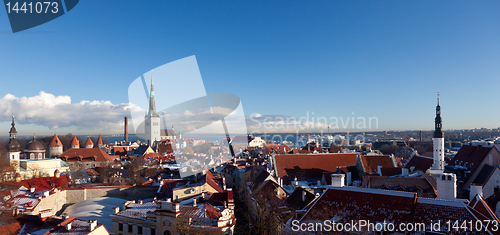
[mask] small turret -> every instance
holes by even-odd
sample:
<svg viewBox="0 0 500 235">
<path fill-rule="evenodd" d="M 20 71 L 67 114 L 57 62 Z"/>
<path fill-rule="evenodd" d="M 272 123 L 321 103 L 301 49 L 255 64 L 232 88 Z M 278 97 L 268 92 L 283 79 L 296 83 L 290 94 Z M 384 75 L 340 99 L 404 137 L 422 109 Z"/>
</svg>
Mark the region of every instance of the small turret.
<svg viewBox="0 0 500 235">
<path fill-rule="evenodd" d="M 92 141 L 90 137 L 89 137 L 86 142 L 85 144 L 85 148 L 93 148 L 94 147 L 94 143 Z"/>
<path fill-rule="evenodd" d="M 79 141 L 78 140 L 76 136 L 74 136 L 73 140 L 72 138 L 71 147 L 73 149 L 79 149 L 80 147 Z"/>
<path fill-rule="evenodd" d="M 54 158 L 56 158 L 57 157 L 63 153 L 63 145 L 59 138 L 58 138 L 57 134 L 55 134 L 48 146 L 48 149 L 49 157 Z"/>
</svg>

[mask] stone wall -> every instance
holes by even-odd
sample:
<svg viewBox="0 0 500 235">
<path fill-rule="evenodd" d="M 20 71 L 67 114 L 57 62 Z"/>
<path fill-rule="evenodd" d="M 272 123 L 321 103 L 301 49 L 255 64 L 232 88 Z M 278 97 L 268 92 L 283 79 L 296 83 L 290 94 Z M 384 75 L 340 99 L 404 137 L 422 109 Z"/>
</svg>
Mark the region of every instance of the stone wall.
<svg viewBox="0 0 500 235">
<path fill-rule="evenodd" d="M 112 197 L 119 198 L 127 200 L 136 200 L 150 198 L 154 198 L 158 189 L 158 186 L 94 186 L 96 187 L 80 188 L 71 188 L 66 190 L 67 204 L 71 204 L 75 203 L 89 199 L 100 197 Z"/>
</svg>

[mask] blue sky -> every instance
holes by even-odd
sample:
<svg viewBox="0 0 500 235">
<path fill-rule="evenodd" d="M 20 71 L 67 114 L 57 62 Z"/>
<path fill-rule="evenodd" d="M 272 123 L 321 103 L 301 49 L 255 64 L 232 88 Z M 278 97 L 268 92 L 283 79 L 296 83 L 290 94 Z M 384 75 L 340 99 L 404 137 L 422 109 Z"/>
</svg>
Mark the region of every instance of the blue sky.
<svg viewBox="0 0 500 235">
<path fill-rule="evenodd" d="M 72 11 L 46 24 L 15 34 L 11 33 L 6 11 L 0 10 L 0 98 L 9 93 L 17 97 L 35 97 L 40 91 L 57 96 L 69 96 L 72 104 L 85 100 L 108 101 L 116 105 L 128 102 L 127 88 L 136 78 L 155 67 L 195 54 L 207 93 L 224 92 L 238 95 L 241 99 L 245 114 L 282 115 L 299 118 L 312 113 L 317 117 L 378 117 L 380 130 L 432 129 L 437 91 L 441 94 L 443 127 L 456 129 L 481 127 L 498 128 L 500 111 L 497 106 L 500 71 L 500 3 L 495 1 L 229 1 L 146 1 L 90 0 L 80 2 Z M 55 130 L 28 125 L 24 128 L 39 131 L 50 134 Z M 77 133 L 86 131 L 71 127 L 59 131 Z M 11 110 L 3 110 L 0 120 L 7 121 Z M 20 120 L 21 124 L 36 123 L 36 114 L 32 119 Z M 0 126 L 8 129 L 8 121 Z"/>
</svg>

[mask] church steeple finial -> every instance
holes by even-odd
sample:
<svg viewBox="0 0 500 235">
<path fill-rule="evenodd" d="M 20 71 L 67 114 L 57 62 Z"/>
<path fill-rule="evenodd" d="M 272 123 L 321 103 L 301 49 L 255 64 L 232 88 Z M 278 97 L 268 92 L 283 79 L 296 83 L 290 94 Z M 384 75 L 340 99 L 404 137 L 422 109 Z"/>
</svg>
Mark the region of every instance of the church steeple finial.
<svg viewBox="0 0 500 235">
<path fill-rule="evenodd" d="M 437 106 L 439 106 L 439 91 L 437 94 Z"/>
</svg>

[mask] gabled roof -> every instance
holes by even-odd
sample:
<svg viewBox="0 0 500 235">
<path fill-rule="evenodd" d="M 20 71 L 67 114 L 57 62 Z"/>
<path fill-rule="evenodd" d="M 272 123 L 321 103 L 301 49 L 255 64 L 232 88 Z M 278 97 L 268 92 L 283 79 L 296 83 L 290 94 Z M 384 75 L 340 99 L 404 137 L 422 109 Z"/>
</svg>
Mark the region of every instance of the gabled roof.
<svg viewBox="0 0 500 235">
<path fill-rule="evenodd" d="M 148 151 L 152 151 L 151 150 L 150 146 L 144 145 L 142 145 L 138 147 L 135 151 L 133 155 L 145 155 Z"/>
<path fill-rule="evenodd" d="M 304 208 L 316 198 L 314 194 L 305 189 L 301 187 L 299 187 L 294 190 L 294 192 L 285 200 L 284 205 L 287 206 L 290 210 L 294 211 L 297 210 L 301 210 Z M 304 199 L 304 195 L 305 193 L 305 197 Z"/>
<path fill-rule="evenodd" d="M 500 190 L 499 190 L 493 194 L 487 198 L 486 197 L 485 202 L 490 206 L 488 207 L 492 208 L 496 209 L 498 202 L 500 202 Z"/>
<path fill-rule="evenodd" d="M 423 172 L 425 172 L 432 166 L 433 162 L 433 158 L 431 157 L 424 156 L 420 155 L 415 155 L 406 163 L 405 168 L 410 169 L 412 168 L 410 167 L 414 167 L 414 171 L 419 170 Z"/>
<path fill-rule="evenodd" d="M 103 150 L 95 148 L 82 148 L 78 149 L 68 149 L 58 157 L 66 161 L 111 161 L 115 160 L 118 156 L 111 156 L 104 152 Z"/>
<path fill-rule="evenodd" d="M 58 134 L 55 134 L 48 146 L 49 147 L 63 147 L 63 146 L 60 140 L 57 135 Z"/>
<path fill-rule="evenodd" d="M 462 181 L 467 182 L 471 176 L 472 176 L 486 156 L 493 150 L 497 151 L 495 147 L 491 146 L 490 147 L 486 147 L 478 145 L 479 146 L 463 145 L 455 157 L 448 162 L 449 165 L 456 166 L 465 166 L 471 173 L 467 175 Z"/>
<path fill-rule="evenodd" d="M 93 145 L 93 143 L 90 137 L 88 137 L 87 142 L 86 140 L 85 145 Z"/>
<path fill-rule="evenodd" d="M 476 184 L 484 185 L 487 180 L 493 172 L 495 169 L 495 167 L 487 164 L 484 164 L 473 183 Z"/>
<path fill-rule="evenodd" d="M 298 179 L 313 178 L 319 180 L 322 178 L 323 171 L 332 172 L 336 170 L 340 167 L 351 166 L 356 166 L 356 156 L 359 154 L 353 153 L 331 153 L 329 154 L 281 154 L 275 155 L 275 170 L 278 177 L 289 180 L 293 180 L 296 176 Z"/>
<path fill-rule="evenodd" d="M 224 192 L 224 190 L 222 188 L 223 184 L 219 185 L 219 181 L 218 183 L 215 178 L 211 173 L 210 171 L 207 171 L 206 176 L 206 183 L 209 185 L 218 192 Z"/>
<path fill-rule="evenodd" d="M 392 159 L 389 155 L 363 155 L 361 156 L 360 157 L 361 163 L 364 169 L 365 173 L 370 174 L 372 174 L 377 173 L 378 167 L 378 166 L 387 167 L 395 167 L 394 163 Z"/>
<path fill-rule="evenodd" d="M 71 143 L 71 146 L 78 145 L 79 145 L 79 142 L 76 136 L 74 136 Z"/>
<path fill-rule="evenodd" d="M 498 220 L 497 216 L 495 214 L 492 210 L 479 194 L 478 194 L 469 202 L 469 206 L 473 209 L 470 211 L 475 215 L 478 220 L 483 220 L 481 221 L 488 220 Z"/>
<path fill-rule="evenodd" d="M 257 176 L 251 183 L 251 190 L 254 191 L 270 176 L 269 172 L 266 171 L 266 170 L 262 170 Z"/>
</svg>

